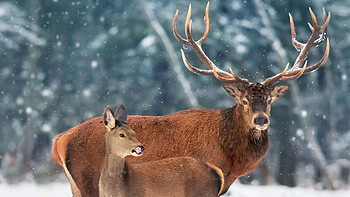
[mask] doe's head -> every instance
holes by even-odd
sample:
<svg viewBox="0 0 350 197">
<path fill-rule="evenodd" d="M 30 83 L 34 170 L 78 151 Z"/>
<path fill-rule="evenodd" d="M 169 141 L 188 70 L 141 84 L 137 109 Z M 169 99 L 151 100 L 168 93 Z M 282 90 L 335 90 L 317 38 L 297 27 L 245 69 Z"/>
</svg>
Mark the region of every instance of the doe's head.
<svg viewBox="0 0 350 197">
<path fill-rule="evenodd" d="M 142 155 L 144 150 L 144 146 L 137 140 L 135 131 L 133 130 L 126 124 L 127 116 L 124 105 L 120 105 L 116 110 L 115 115 L 112 111 L 108 105 L 104 110 L 103 116 L 104 120 L 104 124 L 107 129 L 105 136 L 106 142 L 106 146 L 107 150 L 109 150 L 111 154 L 115 154 L 123 158 L 129 155 L 138 156 Z"/>
</svg>

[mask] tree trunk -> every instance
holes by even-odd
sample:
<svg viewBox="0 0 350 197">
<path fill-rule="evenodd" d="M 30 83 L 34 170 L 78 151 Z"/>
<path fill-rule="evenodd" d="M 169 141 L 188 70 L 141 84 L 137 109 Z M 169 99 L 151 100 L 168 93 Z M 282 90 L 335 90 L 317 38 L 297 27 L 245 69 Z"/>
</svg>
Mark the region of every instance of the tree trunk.
<svg viewBox="0 0 350 197">
<path fill-rule="evenodd" d="M 38 69 L 37 63 L 39 58 L 39 50 L 37 46 L 33 45 L 27 45 L 28 57 L 28 76 L 27 83 L 28 95 L 23 95 L 27 97 L 26 98 L 25 107 L 26 105 L 26 120 L 25 124 L 23 128 L 23 137 L 22 137 L 18 155 L 19 168 L 20 176 L 23 177 L 27 177 L 26 174 L 32 171 L 34 166 L 32 166 L 32 157 L 34 148 L 35 140 L 35 135 L 38 131 L 38 125 L 35 124 L 35 116 L 30 112 L 35 111 L 36 106 L 34 101 L 37 100 L 38 93 L 36 90 Z M 37 10 L 39 6 L 39 0 L 30 1 L 31 6 L 30 6 L 31 25 L 30 23 L 31 30 L 37 24 L 38 20 L 38 14 Z"/>
<path fill-rule="evenodd" d="M 150 5 L 149 5 L 144 1 L 143 0 L 141 5 L 143 8 L 147 18 L 147 20 L 150 25 L 154 30 L 157 35 L 160 39 L 161 43 L 165 50 L 167 57 L 168 55 L 169 64 L 173 70 L 176 74 L 178 81 L 182 87 L 189 104 L 191 107 L 198 108 L 199 106 L 198 100 L 197 100 L 192 91 L 190 83 L 183 74 L 182 67 L 179 62 L 177 56 L 180 53 L 176 53 L 173 46 L 172 47 L 172 43 L 167 35 L 165 31 L 156 18 Z"/>
</svg>

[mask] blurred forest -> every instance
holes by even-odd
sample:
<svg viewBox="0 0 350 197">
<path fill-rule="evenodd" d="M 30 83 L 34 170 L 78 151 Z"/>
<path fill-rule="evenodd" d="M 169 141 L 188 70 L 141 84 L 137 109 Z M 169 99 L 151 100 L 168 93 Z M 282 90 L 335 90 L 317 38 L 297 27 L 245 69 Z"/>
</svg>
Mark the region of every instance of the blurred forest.
<svg viewBox="0 0 350 197">
<path fill-rule="evenodd" d="M 55 136 L 93 117 L 100 116 L 107 104 L 115 107 L 121 103 L 125 104 L 128 114 L 151 115 L 161 115 L 190 108 L 225 108 L 235 105 L 234 99 L 228 95 L 213 76 L 198 76 L 188 71 L 182 63 L 180 50 L 183 46 L 172 36 L 172 21 L 175 11 L 179 9 L 178 32 L 184 36 L 184 23 L 189 3 L 192 3 L 193 35 L 200 37 L 204 31 L 203 15 L 207 1 L 199 0 L 188 1 L 180 0 L 147 1 L 97 0 L 74 1 L 52 0 L 0 1 L 0 172 L 2 182 L 35 181 L 41 183 L 65 179 L 61 168 L 52 164 L 50 156 L 52 140 Z M 333 15 L 327 29 L 331 47 L 330 56 L 325 66 L 317 71 L 303 76 L 292 83 L 288 93 L 272 105 L 270 133 L 270 148 L 267 156 L 255 171 L 239 180 L 244 184 L 280 184 L 290 186 L 325 188 L 349 188 L 350 160 L 350 81 L 347 77 L 350 73 L 349 65 L 350 59 L 350 0 L 293 0 L 284 1 L 262 0 L 215 0 L 210 2 L 210 33 L 202 48 L 217 65 L 228 72 L 229 66 L 240 76 L 253 81 L 260 81 L 281 71 L 288 62 L 293 63 L 298 55 L 291 42 L 288 12 L 293 15 L 298 39 L 305 43 L 311 33 L 307 23 L 312 21 L 307 7 L 311 7 L 322 23 L 322 6 Z M 324 43 L 309 53 L 309 63 L 313 64 L 322 57 L 325 47 Z M 191 64 L 204 68 L 195 54 L 189 48 L 186 52 Z"/>
</svg>

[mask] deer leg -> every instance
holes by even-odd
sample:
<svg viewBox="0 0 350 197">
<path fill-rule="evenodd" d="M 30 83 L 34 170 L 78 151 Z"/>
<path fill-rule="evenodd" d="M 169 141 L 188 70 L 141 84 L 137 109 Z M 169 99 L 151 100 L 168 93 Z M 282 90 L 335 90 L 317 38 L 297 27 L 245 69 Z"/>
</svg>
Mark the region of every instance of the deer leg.
<svg viewBox="0 0 350 197">
<path fill-rule="evenodd" d="M 74 197 L 81 197 L 81 193 L 72 177 L 67 168 L 65 164 L 63 164 L 63 168 L 66 175 L 70 183 L 73 196 Z"/>
</svg>

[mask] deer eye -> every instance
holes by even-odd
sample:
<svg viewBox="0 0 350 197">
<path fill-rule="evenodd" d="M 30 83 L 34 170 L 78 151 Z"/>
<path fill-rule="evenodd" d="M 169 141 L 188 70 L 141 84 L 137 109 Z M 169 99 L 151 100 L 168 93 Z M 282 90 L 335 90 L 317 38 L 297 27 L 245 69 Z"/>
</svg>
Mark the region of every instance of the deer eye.
<svg viewBox="0 0 350 197">
<path fill-rule="evenodd" d="M 122 133 L 118 135 L 122 138 L 125 138 L 125 135 Z"/>
<path fill-rule="evenodd" d="M 243 100 L 243 104 L 246 105 L 249 103 L 245 100 Z"/>
<path fill-rule="evenodd" d="M 268 104 L 271 104 L 271 100 L 268 100 Z"/>
</svg>

